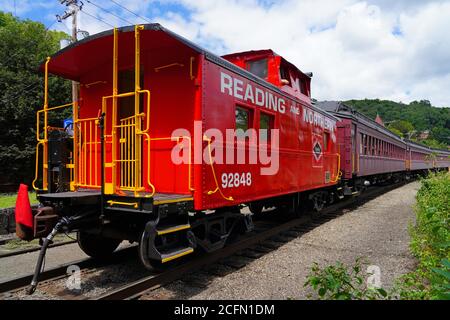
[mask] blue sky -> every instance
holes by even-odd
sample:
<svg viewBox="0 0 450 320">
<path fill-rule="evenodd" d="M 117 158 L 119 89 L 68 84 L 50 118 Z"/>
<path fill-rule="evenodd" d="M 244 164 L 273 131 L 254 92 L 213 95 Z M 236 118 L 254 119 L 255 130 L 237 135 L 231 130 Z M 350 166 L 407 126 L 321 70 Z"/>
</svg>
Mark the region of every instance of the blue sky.
<svg viewBox="0 0 450 320">
<path fill-rule="evenodd" d="M 113 3 L 114 1 L 153 22 L 157 22 L 217 54 L 222 54 L 247 50 L 271 48 L 306 72 L 313 72 L 312 95 L 318 99 L 380 98 L 406 102 L 427 99 L 437 106 L 450 106 L 450 64 L 448 60 L 450 54 L 450 0 L 286 0 L 159 0 L 84 0 L 84 7 L 79 19 L 79 28 L 93 34 L 117 26 L 146 22 Z M 70 32 L 70 21 L 56 23 L 55 15 L 64 13 L 65 7 L 56 0 L 16 0 L 16 13 L 19 17 L 40 21 L 53 29 Z M 0 10 L 14 12 L 14 0 L 0 0 Z M 113 15 L 103 11 L 99 7 L 109 10 Z"/>
</svg>

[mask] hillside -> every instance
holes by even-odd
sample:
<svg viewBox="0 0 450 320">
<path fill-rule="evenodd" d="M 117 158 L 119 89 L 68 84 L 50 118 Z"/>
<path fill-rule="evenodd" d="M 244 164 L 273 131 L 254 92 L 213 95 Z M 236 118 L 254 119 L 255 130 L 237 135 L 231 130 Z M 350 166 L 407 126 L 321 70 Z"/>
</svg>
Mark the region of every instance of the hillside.
<svg viewBox="0 0 450 320">
<path fill-rule="evenodd" d="M 450 108 L 438 108 L 431 105 L 429 101 L 424 100 L 420 101 L 415 101 L 409 104 L 398 103 L 391 101 L 377 99 L 373 100 L 351 100 L 344 102 L 374 120 L 377 114 L 381 117 L 386 125 L 396 133 L 416 140 L 433 147 L 442 147 L 450 146 Z"/>
</svg>

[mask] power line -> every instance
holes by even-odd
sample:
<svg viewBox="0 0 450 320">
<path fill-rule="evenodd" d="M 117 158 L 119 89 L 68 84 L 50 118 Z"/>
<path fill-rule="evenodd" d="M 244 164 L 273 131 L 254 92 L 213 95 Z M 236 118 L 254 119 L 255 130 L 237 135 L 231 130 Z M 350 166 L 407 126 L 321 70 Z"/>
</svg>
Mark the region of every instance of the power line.
<svg viewBox="0 0 450 320">
<path fill-rule="evenodd" d="M 82 10 L 80 11 L 87 15 L 107 25 L 113 28 L 115 28 L 115 26 L 94 15 L 91 14 L 84 10 Z"/>
<path fill-rule="evenodd" d="M 89 0 L 86 0 L 88 3 L 111 15 L 116 17 L 121 20 L 129 24 L 133 25 L 134 23 L 131 22 L 110 11 L 96 4 Z"/>
<path fill-rule="evenodd" d="M 149 23 L 151 23 L 151 21 L 146 18 L 139 15 L 129 9 L 117 2 L 113 0 L 108 0 L 110 1 L 118 6 L 132 14 L 137 17 L 144 20 L 145 21 Z"/>
</svg>

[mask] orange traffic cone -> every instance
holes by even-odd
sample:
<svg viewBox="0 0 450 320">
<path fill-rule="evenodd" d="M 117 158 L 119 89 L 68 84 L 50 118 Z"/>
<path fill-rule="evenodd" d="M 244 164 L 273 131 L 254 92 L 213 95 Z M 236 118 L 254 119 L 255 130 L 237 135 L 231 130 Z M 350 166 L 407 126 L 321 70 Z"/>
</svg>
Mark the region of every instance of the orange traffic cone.
<svg viewBox="0 0 450 320">
<path fill-rule="evenodd" d="M 31 240 L 33 237 L 33 218 L 32 211 L 28 195 L 28 186 L 21 183 L 19 190 L 16 202 L 15 214 L 16 228 L 16 235 L 20 238 L 24 240 Z"/>
</svg>

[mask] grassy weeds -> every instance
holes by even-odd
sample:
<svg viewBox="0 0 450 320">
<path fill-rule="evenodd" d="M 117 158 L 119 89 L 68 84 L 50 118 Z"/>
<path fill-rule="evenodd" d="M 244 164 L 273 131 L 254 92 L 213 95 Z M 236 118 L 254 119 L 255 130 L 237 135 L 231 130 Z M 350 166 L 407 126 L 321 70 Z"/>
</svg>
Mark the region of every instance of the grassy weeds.
<svg viewBox="0 0 450 320">
<path fill-rule="evenodd" d="M 17 196 L 17 194 L 0 194 L 0 209 L 4 208 L 8 208 L 15 207 Z M 33 204 L 37 204 L 38 202 L 36 198 L 36 193 L 32 192 L 30 192 L 29 195 L 30 203 Z"/>
<path fill-rule="evenodd" d="M 432 174 L 426 179 L 422 180 L 422 185 L 417 195 L 416 216 L 416 225 L 410 227 L 411 241 L 410 247 L 413 254 L 418 260 L 418 266 L 416 270 L 404 276 L 399 279 L 399 290 L 400 298 L 405 299 L 450 299 L 450 224 L 449 220 L 450 216 L 450 173 L 442 173 L 440 174 Z"/>
<path fill-rule="evenodd" d="M 314 264 L 305 284 L 313 290 L 316 299 L 406 299 L 411 300 L 450 299 L 450 174 L 448 173 L 431 174 L 421 181 L 421 187 L 417 194 L 417 203 L 415 208 L 416 216 L 416 224 L 410 226 L 411 241 L 410 245 L 411 251 L 418 261 L 417 269 L 399 278 L 392 289 L 387 292 L 383 290 L 368 290 L 364 282 L 364 278 L 361 272 L 361 263 L 359 259 L 354 266 L 348 267 L 339 262 L 335 265 L 327 266 L 320 268 Z"/>
<path fill-rule="evenodd" d="M 13 239 L 0 247 L 0 252 L 5 251 L 13 251 L 39 247 L 39 239 L 35 239 L 29 242 L 18 239 Z M 68 236 L 64 234 L 60 234 L 56 235 L 54 239 L 53 238 L 54 243 L 64 242 L 72 240 L 76 237 L 76 233 L 73 233 Z"/>
</svg>

